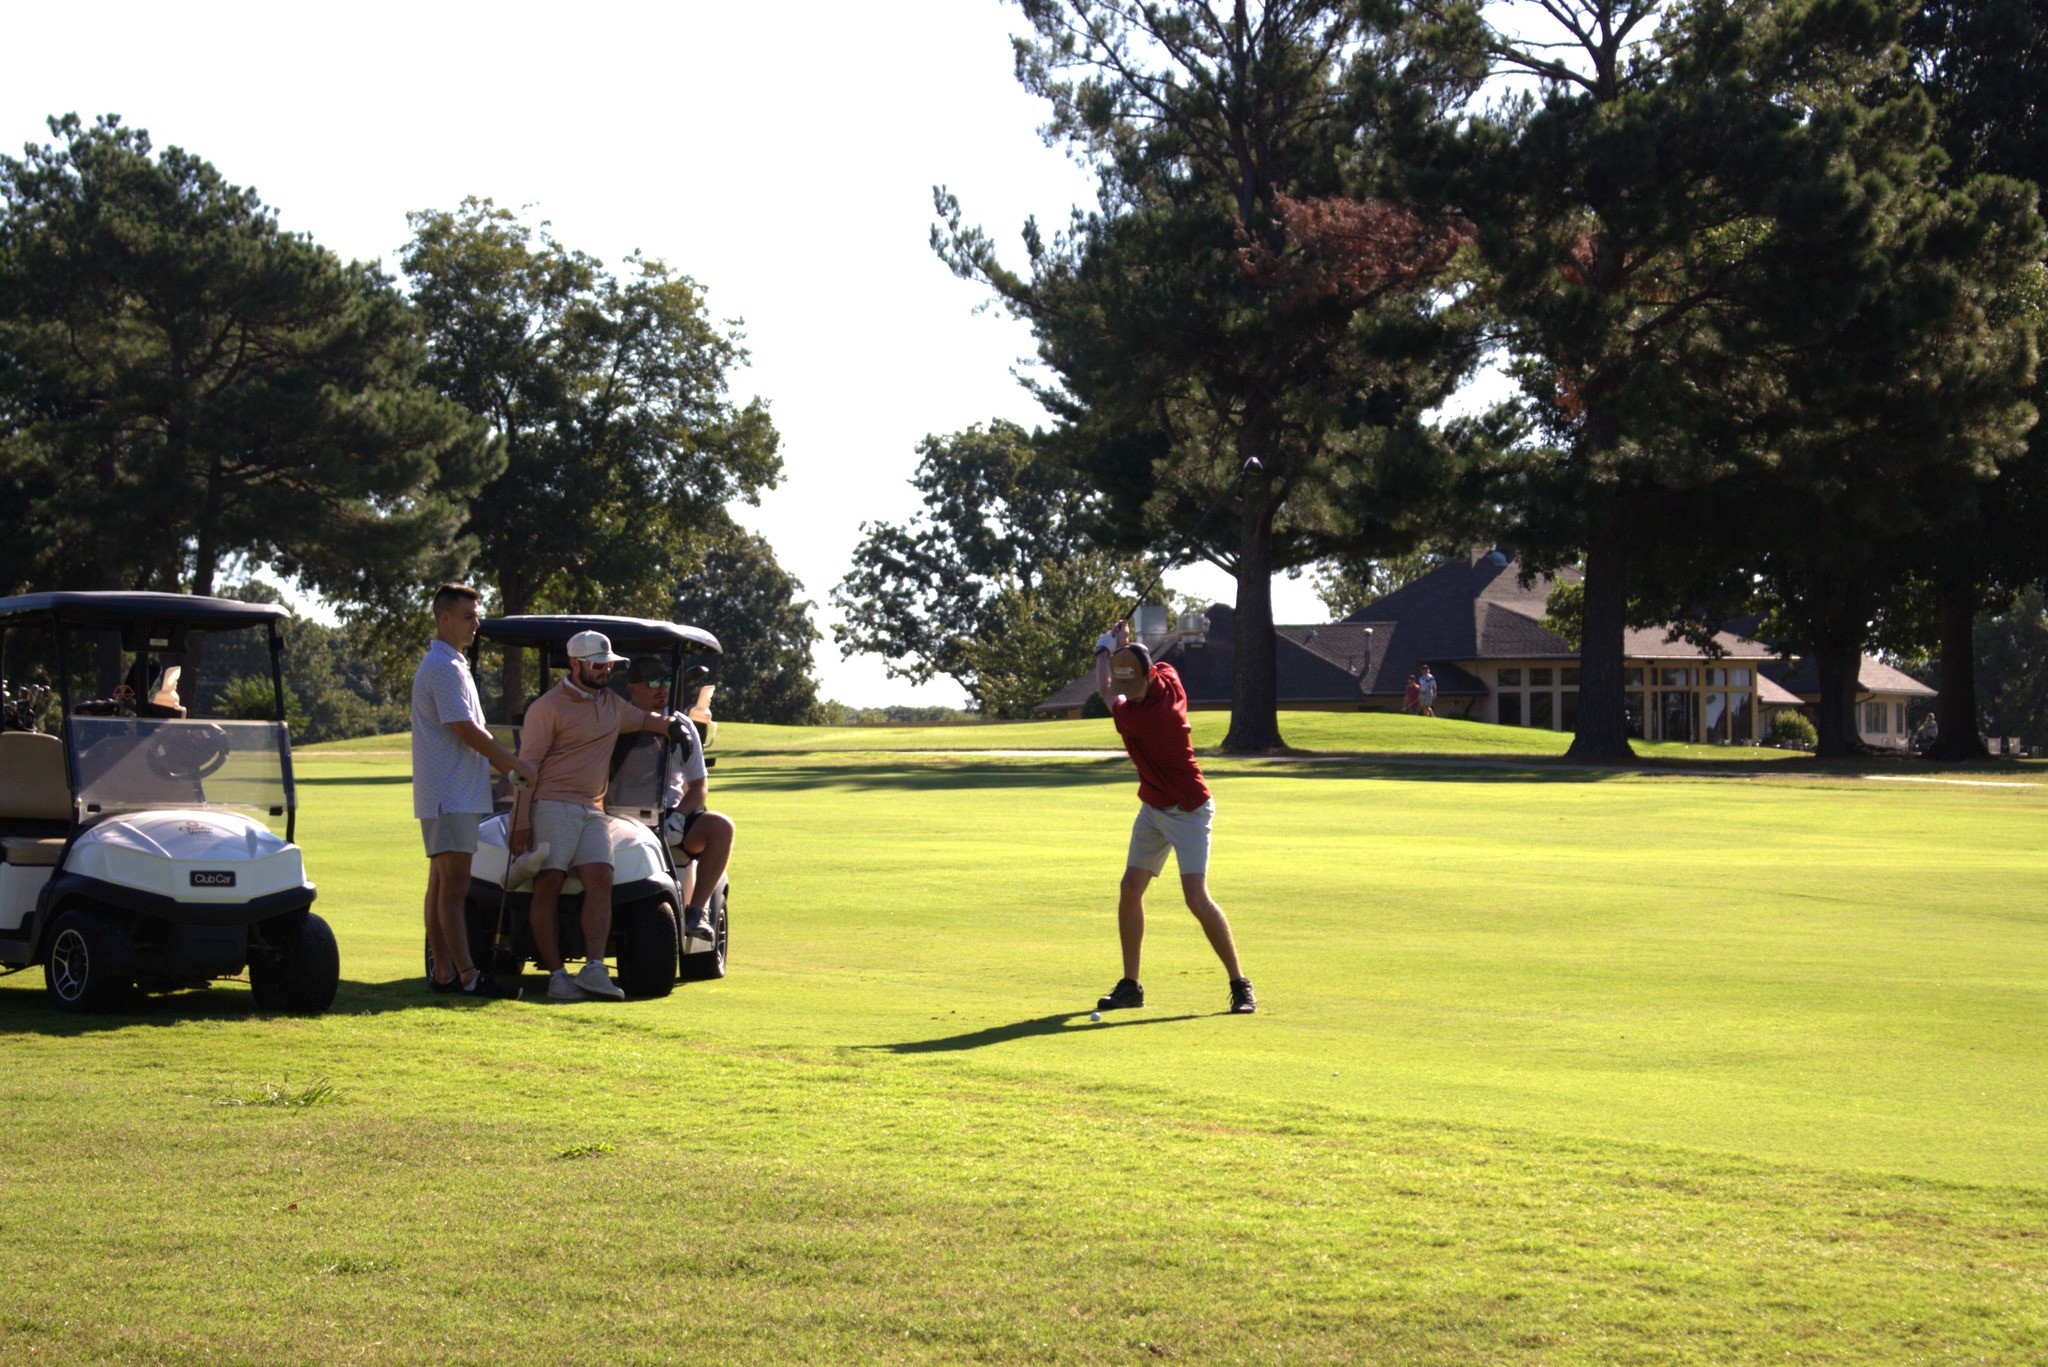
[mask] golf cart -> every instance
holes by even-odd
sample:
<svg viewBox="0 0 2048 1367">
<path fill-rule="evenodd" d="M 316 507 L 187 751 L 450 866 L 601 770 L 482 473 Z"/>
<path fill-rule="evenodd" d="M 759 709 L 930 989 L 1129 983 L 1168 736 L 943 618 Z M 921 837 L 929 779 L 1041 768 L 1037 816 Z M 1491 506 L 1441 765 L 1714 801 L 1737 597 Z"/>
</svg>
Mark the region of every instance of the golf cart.
<svg viewBox="0 0 2048 1367">
<path fill-rule="evenodd" d="M 311 908 L 315 895 L 294 840 L 296 806 L 280 659 L 282 606 L 162 593 L 47 592 L 0 599 L 0 858 L 0 967 L 12 972 L 41 964 L 50 1001 L 67 1012 L 117 1010 L 135 994 L 197 987 L 247 971 L 256 1006 L 267 1011 L 321 1013 L 335 997 L 339 968 L 335 937 Z M 247 711 L 258 700 L 270 720 L 207 717 L 225 690 Z"/>
<path fill-rule="evenodd" d="M 707 907 L 715 940 L 679 942 L 680 914 L 692 889 L 694 866 L 663 838 L 670 816 L 669 779 L 673 763 L 664 737 L 651 734 L 622 735 L 614 752 L 605 806 L 614 858 L 612 943 L 600 949 L 617 965 L 617 982 L 631 998 L 668 996 L 676 983 L 723 978 L 726 971 L 728 935 L 727 884 L 722 877 Z M 664 680 L 668 711 L 684 710 L 685 690 L 697 690 L 699 705 L 690 710 L 707 750 L 716 732 L 708 714 L 707 666 L 685 666 L 686 655 L 723 652 L 715 636 L 695 627 L 637 618 L 596 615 L 532 615 L 484 619 L 470 656 L 489 728 L 498 740 L 516 752 L 526 706 L 566 673 L 569 638 L 585 629 L 601 632 L 650 679 Z M 480 826 L 466 913 L 473 961 L 500 978 L 516 978 L 535 957 L 530 920 L 531 878 L 515 876 L 508 889 L 511 787 L 498 775 L 492 790 L 497 811 Z M 559 898 L 559 945 L 566 958 L 588 957 L 581 926 L 582 885 L 571 873 Z M 614 687 L 623 690 L 625 667 Z"/>
</svg>

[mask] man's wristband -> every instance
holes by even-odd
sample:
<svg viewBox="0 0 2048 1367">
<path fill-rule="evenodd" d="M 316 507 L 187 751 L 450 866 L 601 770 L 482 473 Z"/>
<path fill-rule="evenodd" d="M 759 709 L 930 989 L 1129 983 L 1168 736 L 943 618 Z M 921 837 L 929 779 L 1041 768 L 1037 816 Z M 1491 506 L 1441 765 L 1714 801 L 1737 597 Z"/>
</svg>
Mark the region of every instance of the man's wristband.
<svg viewBox="0 0 2048 1367">
<path fill-rule="evenodd" d="M 1095 653 L 1114 652 L 1117 647 L 1112 633 L 1105 633 L 1098 638 L 1095 647 Z"/>
</svg>

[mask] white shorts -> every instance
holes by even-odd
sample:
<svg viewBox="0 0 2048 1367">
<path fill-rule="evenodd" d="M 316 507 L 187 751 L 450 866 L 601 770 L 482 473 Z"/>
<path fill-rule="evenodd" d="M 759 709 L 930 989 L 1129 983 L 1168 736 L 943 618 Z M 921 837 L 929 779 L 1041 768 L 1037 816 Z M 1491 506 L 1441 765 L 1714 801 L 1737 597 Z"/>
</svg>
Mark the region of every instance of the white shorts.
<svg viewBox="0 0 2048 1367">
<path fill-rule="evenodd" d="M 1174 854 L 1181 876 L 1205 874 L 1209 860 L 1214 804 L 1212 799 L 1191 811 L 1178 807 L 1160 809 L 1141 802 L 1131 833 L 1127 867 L 1144 869 L 1156 875 L 1164 871 L 1169 850 Z"/>
<path fill-rule="evenodd" d="M 578 803 L 536 799 L 532 808 L 533 838 L 536 845 L 546 843 L 550 848 L 543 868 L 562 871 L 591 864 L 613 865 L 612 845 L 606 817 L 600 810 Z"/>
</svg>

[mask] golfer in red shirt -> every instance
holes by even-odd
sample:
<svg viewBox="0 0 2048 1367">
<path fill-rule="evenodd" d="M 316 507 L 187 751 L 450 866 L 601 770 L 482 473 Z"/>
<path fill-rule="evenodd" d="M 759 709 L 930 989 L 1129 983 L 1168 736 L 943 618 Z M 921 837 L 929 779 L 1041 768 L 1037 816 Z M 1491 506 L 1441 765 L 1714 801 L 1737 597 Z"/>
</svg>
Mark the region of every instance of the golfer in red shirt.
<svg viewBox="0 0 2048 1367">
<path fill-rule="evenodd" d="M 1200 924 L 1229 977 L 1231 1012 L 1250 1013 L 1257 1009 L 1252 984 L 1242 974 L 1227 917 L 1207 892 L 1206 879 L 1214 804 L 1193 753 L 1185 690 L 1171 665 L 1154 663 L 1146 647 L 1131 643 L 1128 623 L 1121 621 L 1097 643 L 1096 684 L 1138 773 L 1140 806 L 1133 828 L 1118 905 L 1124 977 L 1097 1003 L 1100 1010 L 1143 1006 L 1145 996 L 1139 977 L 1144 928 L 1144 897 L 1149 884 L 1164 870 L 1169 850 L 1176 859 L 1186 904 Z"/>
</svg>

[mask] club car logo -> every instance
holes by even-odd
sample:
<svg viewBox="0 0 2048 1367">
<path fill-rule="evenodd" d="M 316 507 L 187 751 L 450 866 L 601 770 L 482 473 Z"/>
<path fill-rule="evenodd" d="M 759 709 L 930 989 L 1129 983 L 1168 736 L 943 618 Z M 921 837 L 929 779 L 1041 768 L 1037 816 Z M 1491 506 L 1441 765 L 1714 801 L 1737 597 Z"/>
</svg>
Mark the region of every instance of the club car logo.
<svg viewBox="0 0 2048 1367">
<path fill-rule="evenodd" d="M 233 888 L 236 884 L 236 875 L 234 871 L 195 870 L 190 872 L 190 885 L 195 888 Z"/>
<path fill-rule="evenodd" d="M 189 821 L 182 824 L 180 829 L 184 834 L 196 836 L 203 835 L 217 835 L 221 833 L 218 829 L 202 822 Z"/>
</svg>

